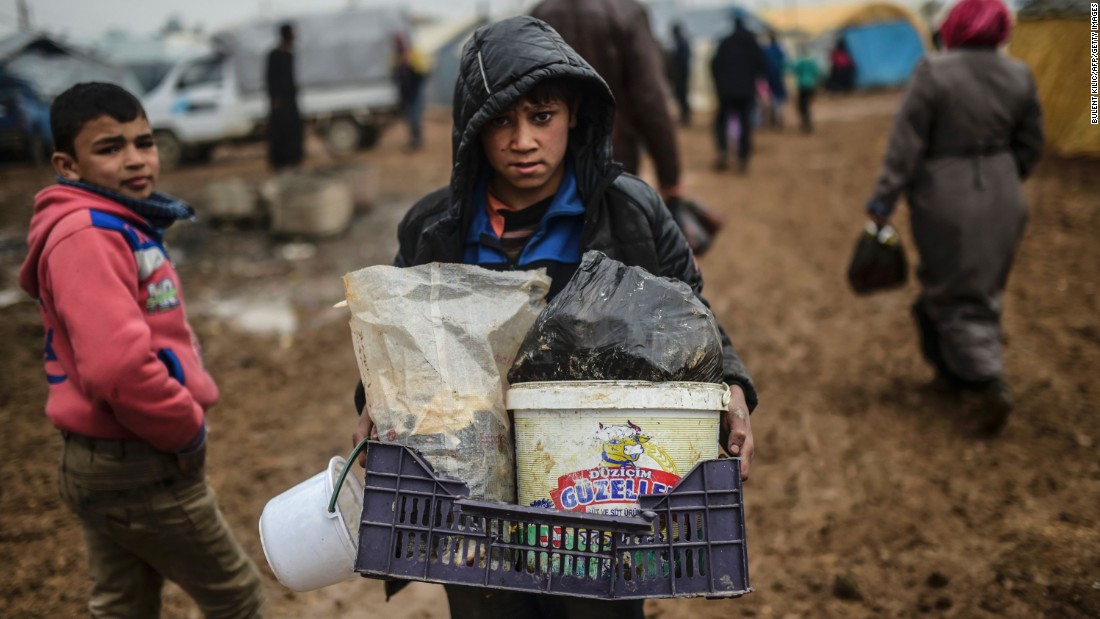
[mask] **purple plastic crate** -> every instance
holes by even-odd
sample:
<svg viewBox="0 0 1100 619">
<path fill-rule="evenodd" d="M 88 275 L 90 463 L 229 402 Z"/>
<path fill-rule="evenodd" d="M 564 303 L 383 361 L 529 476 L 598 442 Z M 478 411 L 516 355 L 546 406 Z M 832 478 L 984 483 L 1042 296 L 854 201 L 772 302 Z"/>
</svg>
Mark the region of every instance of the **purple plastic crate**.
<svg viewBox="0 0 1100 619">
<path fill-rule="evenodd" d="M 470 500 L 464 482 L 439 476 L 415 451 L 401 445 L 371 442 L 367 451 L 364 498 L 356 570 L 365 577 L 392 578 L 601 599 L 696 597 L 733 598 L 750 592 L 738 459 L 709 460 L 697 464 L 668 494 L 640 496 L 642 518 L 614 517 Z"/>
</svg>

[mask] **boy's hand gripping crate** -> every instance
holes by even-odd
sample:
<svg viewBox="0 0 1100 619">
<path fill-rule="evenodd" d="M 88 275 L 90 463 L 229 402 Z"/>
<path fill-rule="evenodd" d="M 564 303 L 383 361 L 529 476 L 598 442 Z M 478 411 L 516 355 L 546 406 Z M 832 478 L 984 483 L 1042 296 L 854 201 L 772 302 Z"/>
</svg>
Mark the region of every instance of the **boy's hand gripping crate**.
<svg viewBox="0 0 1100 619">
<path fill-rule="evenodd" d="M 431 466 L 412 450 L 400 445 L 373 442 L 369 443 L 356 571 L 367 577 L 392 578 L 601 599 L 625 599 L 675 597 L 736 597 L 752 591 L 748 580 L 739 459 L 710 460 L 699 463 L 668 494 L 640 496 L 641 518 L 613 517 L 469 500 L 465 483 L 436 475 Z"/>
</svg>

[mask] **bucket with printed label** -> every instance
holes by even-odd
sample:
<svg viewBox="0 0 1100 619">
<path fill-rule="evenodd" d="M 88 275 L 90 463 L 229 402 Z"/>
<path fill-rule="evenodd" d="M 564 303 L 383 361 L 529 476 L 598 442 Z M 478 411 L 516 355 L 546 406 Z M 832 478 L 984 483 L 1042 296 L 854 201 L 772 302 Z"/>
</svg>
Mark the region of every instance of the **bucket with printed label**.
<svg viewBox="0 0 1100 619">
<path fill-rule="evenodd" d="M 513 413 L 515 428 L 518 501 L 521 505 L 595 514 L 633 516 L 638 514 L 638 495 L 668 492 L 698 462 L 718 457 L 719 422 L 730 401 L 728 387 L 721 384 L 686 382 L 653 383 L 638 381 L 574 381 L 570 382 L 537 382 L 513 384 L 507 394 L 507 408 Z"/>
</svg>

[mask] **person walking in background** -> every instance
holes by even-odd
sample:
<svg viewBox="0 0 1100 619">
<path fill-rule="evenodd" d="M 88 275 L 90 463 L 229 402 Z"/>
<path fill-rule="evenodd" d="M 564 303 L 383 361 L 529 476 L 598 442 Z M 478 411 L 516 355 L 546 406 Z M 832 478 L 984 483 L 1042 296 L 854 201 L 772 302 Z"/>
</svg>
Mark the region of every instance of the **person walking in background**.
<svg viewBox="0 0 1100 619">
<path fill-rule="evenodd" d="M 691 118 L 691 108 L 689 99 L 692 52 L 690 42 L 684 31 L 682 23 L 674 22 L 671 32 L 673 44 L 669 54 L 669 73 L 674 95 L 679 109 L 679 117 L 681 126 L 686 127 L 690 126 Z"/>
<path fill-rule="evenodd" d="M 160 617 L 162 584 L 169 578 L 192 597 L 206 618 L 241 619 L 261 617 L 263 598 L 261 575 L 232 535 L 205 478 L 206 416 L 220 396 L 215 382 L 203 366 L 197 342 L 186 317 L 180 279 L 163 246 L 163 231 L 178 220 L 192 218 L 194 211 L 180 200 L 155 191 L 160 166 L 157 149 L 145 112 L 135 96 L 112 83 L 80 83 L 57 96 L 49 113 L 56 148 L 51 160 L 59 180 L 37 194 L 28 237 L 29 252 L 20 270 L 20 286 L 38 302 L 45 329 L 44 378 L 49 387 L 44 411 L 63 439 L 59 476 L 60 498 L 80 519 L 92 586 L 88 608 L 91 617 Z"/>
<path fill-rule="evenodd" d="M 418 150 L 423 147 L 422 120 L 425 104 L 424 85 L 429 73 L 427 58 L 411 45 L 405 34 L 394 34 L 393 78 L 398 88 L 403 116 L 408 128 L 409 136 L 406 148 L 410 151 Z"/>
<path fill-rule="evenodd" d="M 826 89 L 831 92 L 846 93 L 854 91 L 857 68 L 853 58 L 848 50 L 847 45 L 842 35 L 836 42 L 830 54 L 830 73 L 826 82 Z"/>
<path fill-rule="evenodd" d="M 289 23 L 282 23 L 278 29 L 279 44 L 268 54 L 265 73 L 269 105 L 268 131 L 269 161 L 273 169 L 278 170 L 299 165 L 303 158 L 303 124 L 298 105 L 293 52 L 295 37 L 293 26 Z"/>
<path fill-rule="evenodd" d="M 764 53 L 752 32 L 747 29 L 739 12 L 734 12 L 734 32 L 721 40 L 711 61 L 711 72 L 717 94 L 718 104 L 714 127 L 717 151 L 716 170 L 725 170 L 728 166 L 728 143 L 731 119 L 737 122 L 739 168 L 742 172 L 747 170 L 752 146 L 752 116 L 756 99 L 757 79 L 766 77 L 767 62 Z"/>
<path fill-rule="evenodd" d="M 543 0 L 532 9 L 531 15 L 545 21 L 559 33 L 563 39 L 604 78 L 617 101 L 613 132 L 613 156 L 629 173 L 636 174 L 639 169 L 642 146 L 650 154 L 655 165 L 659 193 L 666 202 L 683 197 L 680 182 L 681 170 L 678 143 L 663 84 L 663 53 L 651 31 L 645 6 L 636 0 Z"/>
<path fill-rule="evenodd" d="M 918 275 L 922 291 L 913 307 L 924 357 L 935 370 L 935 389 L 976 395 L 977 402 L 972 412 L 975 431 L 994 435 L 1002 429 L 1012 408 L 1011 394 L 1004 372 L 1001 320 L 1004 288 L 1028 217 L 1021 181 L 1027 177 L 1040 157 L 1043 141 L 1040 106 L 1033 77 L 1027 66 L 996 51 L 1010 36 L 1011 16 L 1001 0 L 963 0 L 952 9 L 941 30 L 947 52 L 927 57 L 916 69 L 891 134 L 883 167 L 865 210 L 879 226 L 889 222 L 900 194 L 906 193 L 920 263 Z"/>
<path fill-rule="evenodd" d="M 801 128 L 804 133 L 811 133 L 813 128 L 811 108 L 821 77 L 821 71 L 817 61 L 809 51 L 809 47 L 804 43 L 800 43 L 798 47 L 798 55 L 794 63 L 789 67 L 794 76 L 797 89 L 797 105 L 801 122 Z"/>
<path fill-rule="evenodd" d="M 783 129 L 783 112 L 788 96 L 785 79 L 785 70 L 787 62 L 786 55 L 778 40 L 776 33 L 772 32 L 769 36 L 769 45 L 764 49 L 767 62 L 766 76 L 771 98 L 767 120 L 769 125 L 775 128 Z"/>
</svg>

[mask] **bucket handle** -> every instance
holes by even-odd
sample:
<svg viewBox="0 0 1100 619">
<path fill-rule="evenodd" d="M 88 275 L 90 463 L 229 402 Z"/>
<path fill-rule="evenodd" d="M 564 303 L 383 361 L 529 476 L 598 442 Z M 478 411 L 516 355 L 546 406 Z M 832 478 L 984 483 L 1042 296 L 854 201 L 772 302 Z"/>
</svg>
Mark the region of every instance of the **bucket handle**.
<svg viewBox="0 0 1100 619">
<path fill-rule="evenodd" d="M 365 438 L 357 444 L 347 459 L 346 463 L 334 486 L 334 490 L 328 505 L 327 511 L 331 514 L 335 513 L 338 496 L 349 470 L 353 468 L 355 462 L 358 456 L 366 447 L 370 438 Z"/>
</svg>

